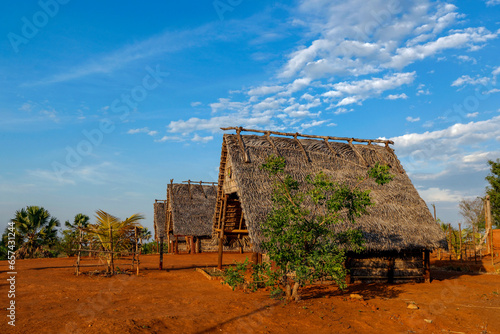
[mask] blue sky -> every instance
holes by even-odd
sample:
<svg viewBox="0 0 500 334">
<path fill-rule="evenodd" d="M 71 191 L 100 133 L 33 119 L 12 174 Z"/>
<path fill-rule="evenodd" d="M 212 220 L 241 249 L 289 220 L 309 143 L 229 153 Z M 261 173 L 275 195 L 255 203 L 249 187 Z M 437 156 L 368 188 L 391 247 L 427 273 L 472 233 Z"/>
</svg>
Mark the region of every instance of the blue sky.
<svg viewBox="0 0 500 334">
<path fill-rule="evenodd" d="M 2 1 L 0 56 L 0 146 L 0 227 L 2 231 L 16 210 L 28 205 L 42 205 L 62 222 L 81 212 L 91 216 L 99 208 L 125 219 L 137 211 L 146 215 L 145 225 L 152 228 L 153 201 L 164 198 L 169 179 L 216 181 L 222 138 L 221 125 L 362 138 L 389 138 L 419 193 L 429 205 L 435 202 L 440 218 L 454 224 L 461 221 L 457 208 L 458 200 L 484 195 L 487 160 L 500 158 L 500 42 L 500 1 L 324 1 L 251 1 L 247 0 L 124 2 L 44 0 L 27 2 Z"/>
</svg>

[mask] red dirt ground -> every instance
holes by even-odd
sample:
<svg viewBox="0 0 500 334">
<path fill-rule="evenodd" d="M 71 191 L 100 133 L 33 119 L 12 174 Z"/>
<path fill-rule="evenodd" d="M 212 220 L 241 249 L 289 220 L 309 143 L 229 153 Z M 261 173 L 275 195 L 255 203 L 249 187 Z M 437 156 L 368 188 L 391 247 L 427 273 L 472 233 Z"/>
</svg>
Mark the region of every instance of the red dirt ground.
<svg viewBox="0 0 500 334">
<path fill-rule="evenodd" d="M 193 269 L 216 266 L 217 256 L 214 252 L 194 255 L 166 255 L 164 261 L 165 271 L 157 271 L 158 255 L 142 256 L 141 272 L 139 276 L 119 275 L 109 278 L 83 275 L 76 278 L 73 267 L 75 258 L 16 260 L 16 327 L 7 325 L 6 309 L 8 305 L 7 261 L 0 261 L 0 308 L 0 333 L 377 333 L 500 333 L 500 275 L 438 270 L 433 270 L 433 283 L 385 285 L 379 284 L 350 286 L 347 292 L 341 293 L 331 285 L 318 285 L 302 290 L 302 300 L 296 303 L 286 303 L 270 299 L 267 292 L 247 293 L 243 291 L 232 291 L 215 279 L 211 281 Z M 248 254 L 225 254 L 224 261 L 228 264 L 236 260 L 242 261 Z M 350 293 L 362 294 L 364 300 L 350 299 Z M 407 308 L 408 303 L 415 303 L 420 309 L 412 310 Z"/>
</svg>

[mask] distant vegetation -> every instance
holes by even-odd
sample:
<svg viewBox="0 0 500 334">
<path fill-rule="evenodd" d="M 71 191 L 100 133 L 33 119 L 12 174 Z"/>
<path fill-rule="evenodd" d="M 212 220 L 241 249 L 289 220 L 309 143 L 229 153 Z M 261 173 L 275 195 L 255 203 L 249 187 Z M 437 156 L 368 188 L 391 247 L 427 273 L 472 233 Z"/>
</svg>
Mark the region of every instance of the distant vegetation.
<svg viewBox="0 0 500 334">
<path fill-rule="evenodd" d="M 93 245 L 106 249 L 109 227 L 113 227 L 113 236 L 117 249 L 124 249 L 128 247 L 133 237 L 130 233 L 130 228 L 136 226 L 140 228 L 139 232 L 142 239 L 149 240 L 152 233 L 137 222 L 145 218 L 139 214 L 135 214 L 125 220 L 121 220 L 101 210 L 96 211 L 96 224 L 90 224 L 90 217 L 82 213 L 77 213 L 71 223 L 68 219 L 64 225 L 65 229 L 57 229 L 61 225 L 58 219 L 50 215 L 49 211 L 42 207 L 34 206 L 29 206 L 16 211 L 4 232 L 0 241 L 0 260 L 6 260 L 9 251 L 15 251 L 17 259 L 68 256 L 75 256 L 80 238 L 80 231 L 82 231 L 82 243 L 85 247 Z M 144 248 L 153 249 L 152 242 Z"/>
</svg>

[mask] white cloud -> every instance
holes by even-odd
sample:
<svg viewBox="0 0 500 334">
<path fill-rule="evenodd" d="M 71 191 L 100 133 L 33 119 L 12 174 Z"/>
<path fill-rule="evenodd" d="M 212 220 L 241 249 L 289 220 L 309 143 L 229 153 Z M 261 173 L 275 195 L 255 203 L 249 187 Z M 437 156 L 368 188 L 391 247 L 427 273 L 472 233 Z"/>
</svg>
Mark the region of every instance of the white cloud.
<svg viewBox="0 0 500 334">
<path fill-rule="evenodd" d="M 409 97 L 404 93 L 400 93 L 402 94 L 391 94 L 386 97 L 386 99 L 391 100 L 402 99 L 406 99 Z"/>
<path fill-rule="evenodd" d="M 443 189 L 433 187 L 426 189 L 418 189 L 418 192 L 427 203 L 438 202 L 457 202 L 464 198 L 464 194 L 460 192 L 454 191 L 447 189 Z"/>
<path fill-rule="evenodd" d="M 185 139 L 181 137 L 177 136 L 163 136 L 162 138 L 154 140 L 156 142 L 164 142 L 169 141 L 178 142 L 185 141 Z"/>
<path fill-rule="evenodd" d="M 245 108 L 247 104 L 246 103 L 238 102 L 231 101 L 230 99 L 226 98 L 219 98 L 219 102 L 214 103 L 210 104 L 213 113 L 215 113 L 221 111 L 229 111 L 227 110 L 239 111 Z"/>
<path fill-rule="evenodd" d="M 339 108 L 333 113 L 336 115 L 348 113 L 354 111 L 354 109 L 340 108 Z"/>
<path fill-rule="evenodd" d="M 191 102 L 191 107 L 196 107 L 202 105 L 202 103 L 198 101 L 194 101 L 196 102 Z"/>
<path fill-rule="evenodd" d="M 466 114 L 466 117 L 469 118 L 474 118 L 478 116 L 479 112 L 473 112 L 475 113 L 470 113 Z"/>
<path fill-rule="evenodd" d="M 277 93 L 283 90 L 284 88 L 280 86 L 262 86 L 255 88 L 251 89 L 248 91 L 248 95 L 254 95 L 258 96 L 263 95 L 267 95 Z"/>
<path fill-rule="evenodd" d="M 390 75 L 386 75 L 382 78 L 374 78 L 357 81 L 335 83 L 331 86 L 335 89 L 325 93 L 322 95 L 328 98 L 340 97 L 348 95 L 350 96 L 343 98 L 339 103 L 338 101 L 337 106 L 342 106 L 361 102 L 370 97 L 375 97 L 380 95 L 385 91 L 397 88 L 414 81 L 415 76 L 415 72 L 409 72 L 407 73 L 397 73 Z"/>
<path fill-rule="evenodd" d="M 496 67 L 492 72 L 492 75 L 495 76 L 499 75 L 500 73 L 500 66 Z"/>
<path fill-rule="evenodd" d="M 144 128 L 130 129 L 127 132 L 127 134 L 132 134 L 145 133 L 148 135 L 153 136 L 157 134 L 158 134 L 158 132 L 153 130 L 149 130 L 149 128 L 147 127 L 142 127 Z"/>
<path fill-rule="evenodd" d="M 486 4 L 489 6 L 493 6 L 498 5 L 500 4 L 500 0 L 486 0 Z"/>
<path fill-rule="evenodd" d="M 195 134 L 191 141 L 196 142 L 206 143 L 212 140 L 213 140 L 213 136 L 208 136 L 204 137 L 200 136 L 197 134 Z"/>
<path fill-rule="evenodd" d="M 416 122 L 420 121 L 420 118 L 418 117 L 414 118 L 410 116 L 408 116 L 407 118 L 406 116 L 406 121 L 411 122 Z"/>
<path fill-rule="evenodd" d="M 473 57 L 472 57 L 465 55 L 460 55 L 456 57 L 458 58 L 457 59 L 461 60 L 463 62 L 471 62 L 472 64 L 476 64 L 477 62 L 477 60 Z"/>
<path fill-rule="evenodd" d="M 490 79 L 486 77 L 481 77 L 477 76 L 476 78 L 473 78 L 468 75 L 462 75 L 462 76 L 454 81 L 451 85 L 451 86 L 455 86 L 476 85 L 485 85 L 489 83 Z"/>
</svg>

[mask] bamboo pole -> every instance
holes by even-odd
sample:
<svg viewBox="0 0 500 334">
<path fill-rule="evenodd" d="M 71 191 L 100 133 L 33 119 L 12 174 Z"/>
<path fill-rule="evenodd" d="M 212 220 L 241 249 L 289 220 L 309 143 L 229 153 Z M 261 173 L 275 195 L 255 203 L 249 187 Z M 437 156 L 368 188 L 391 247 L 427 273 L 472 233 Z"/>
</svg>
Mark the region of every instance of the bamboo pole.
<svg viewBox="0 0 500 334">
<path fill-rule="evenodd" d="M 110 225 L 109 229 L 110 247 L 110 265 L 111 275 L 115 274 L 114 273 L 114 267 L 113 254 L 114 248 L 113 241 L 113 237 L 112 226 Z"/>
<path fill-rule="evenodd" d="M 219 234 L 219 239 L 218 258 L 218 269 L 222 270 L 223 252 L 223 242 L 224 234 L 225 220 L 227 204 L 228 197 L 227 193 L 224 198 L 224 202 L 222 208 L 222 214 L 221 221 L 220 226 L 221 224 L 221 230 Z"/>
<path fill-rule="evenodd" d="M 160 236 L 160 248 L 159 265 L 159 270 L 162 270 L 163 268 L 163 236 Z"/>
<path fill-rule="evenodd" d="M 80 261 L 81 255 L 82 237 L 83 230 L 79 229 L 79 243 L 77 259 L 76 268 L 76 276 L 79 276 L 80 272 L 79 271 Z"/>
<path fill-rule="evenodd" d="M 457 224 L 459 225 L 459 244 L 460 254 L 459 258 L 462 262 L 463 261 L 462 254 L 462 236 L 461 223 Z"/>
<path fill-rule="evenodd" d="M 134 230 L 135 238 L 135 252 L 137 256 L 137 270 L 136 274 L 138 277 L 139 273 L 140 259 L 138 249 L 139 246 L 137 240 L 138 242 L 138 234 L 137 227 L 135 227 L 135 232 Z"/>
</svg>

